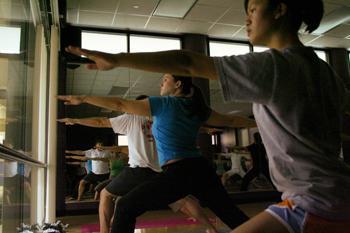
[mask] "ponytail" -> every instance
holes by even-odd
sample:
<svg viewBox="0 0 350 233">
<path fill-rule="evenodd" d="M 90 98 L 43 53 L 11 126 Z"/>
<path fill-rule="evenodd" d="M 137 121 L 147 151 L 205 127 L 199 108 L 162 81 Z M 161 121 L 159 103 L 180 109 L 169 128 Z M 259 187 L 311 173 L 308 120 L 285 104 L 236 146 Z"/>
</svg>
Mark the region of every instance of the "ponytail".
<svg viewBox="0 0 350 233">
<path fill-rule="evenodd" d="M 324 12 L 324 8 L 322 0 L 306 0 L 308 1 L 304 1 L 304 5 L 302 6 L 301 13 L 302 22 L 304 22 L 307 26 L 305 30 L 306 31 L 310 33 L 317 29 L 319 26 L 323 16 Z"/>
<path fill-rule="evenodd" d="M 209 106 L 207 104 L 204 98 L 201 90 L 196 85 L 192 85 L 193 91 L 192 99 L 193 115 L 195 114 L 199 117 L 201 121 L 206 121 L 208 118 L 211 112 L 211 110 Z"/>
<path fill-rule="evenodd" d="M 207 104 L 204 98 L 201 90 L 197 86 L 192 83 L 192 79 L 189 77 L 185 77 L 176 75 L 172 75 L 175 81 L 179 81 L 181 82 L 182 94 L 186 95 L 190 95 L 192 96 L 188 98 L 191 98 L 192 100 L 190 104 L 186 106 L 186 107 L 189 112 L 189 117 L 193 117 L 196 116 L 202 121 L 206 121 L 211 111 L 210 107 Z"/>
</svg>

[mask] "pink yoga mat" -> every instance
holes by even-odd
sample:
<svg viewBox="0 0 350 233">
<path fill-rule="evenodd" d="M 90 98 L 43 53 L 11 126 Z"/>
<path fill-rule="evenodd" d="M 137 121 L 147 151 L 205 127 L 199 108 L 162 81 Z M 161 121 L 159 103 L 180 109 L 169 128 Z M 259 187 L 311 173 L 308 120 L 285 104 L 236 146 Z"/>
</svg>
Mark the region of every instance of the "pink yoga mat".
<svg viewBox="0 0 350 233">
<path fill-rule="evenodd" d="M 155 219 L 149 220 L 137 220 L 136 227 L 136 229 L 149 228 L 153 228 L 170 227 L 180 225 L 184 225 L 199 224 L 199 222 L 198 221 L 194 221 L 185 217 L 168 217 L 170 218 L 159 219 L 153 220 Z M 99 232 L 99 225 L 97 224 L 83 224 L 81 228 L 81 233 L 84 233 Z M 213 217 L 209 220 L 214 223 L 216 222 L 216 221 Z"/>
</svg>

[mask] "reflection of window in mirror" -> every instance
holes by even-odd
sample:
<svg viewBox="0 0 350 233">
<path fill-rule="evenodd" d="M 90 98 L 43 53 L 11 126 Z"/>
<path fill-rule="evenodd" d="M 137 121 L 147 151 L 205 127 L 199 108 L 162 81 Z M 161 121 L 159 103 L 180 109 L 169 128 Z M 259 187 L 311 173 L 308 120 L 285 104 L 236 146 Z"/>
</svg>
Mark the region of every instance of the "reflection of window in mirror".
<svg viewBox="0 0 350 233">
<path fill-rule="evenodd" d="M 321 59 L 326 62 L 328 62 L 328 57 L 326 51 L 320 50 L 314 50 L 317 56 Z"/>
<path fill-rule="evenodd" d="M 102 32 L 91 32 L 83 31 L 81 34 L 81 38 L 82 48 L 87 49 L 93 50 L 110 53 L 114 53 L 127 52 L 127 36 L 124 34 L 100 33 Z"/>
<path fill-rule="evenodd" d="M 226 42 L 222 42 L 210 41 L 209 44 L 210 56 L 225 56 L 238 55 L 245 54 L 250 52 L 250 49 L 248 44 L 238 43 Z"/>
<path fill-rule="evenodd" d="M 173 50 L 180 49 L 181 45 L 181 43 L 179 39 L 175 38 L 169 38 L 152 36 L 132 35 L 130 37 L 130 52 L 151 52 L 160 51 Z"/>
<path fill-rule="evenodd" d="M 218 145 L 218 135 L 214 134 L 212 136 L 211 134 L 212 144 L 213 145 Z"/>
<path fill-rule="evenodd" d="M 126 135 L 118 135 L 118 146 L 128 146 L 128 139 Z"/>
<path fill-rule="evenodd" d="M 3 54 L 19 54 L 20 52 L 21 27 L 8 27 L 0 26 L 0 34 L 3 35 L 7 35 L 5 36 L 1 36 L 0 39 L 0 53 Z"/>
<path fill-rule="evenodd" d="M 269 48 L 261 46 L 254 46 L 253 49 L 254 52 L 263 52 L 267 50 L 268 48 L 269 50 Z"/>
</svg>

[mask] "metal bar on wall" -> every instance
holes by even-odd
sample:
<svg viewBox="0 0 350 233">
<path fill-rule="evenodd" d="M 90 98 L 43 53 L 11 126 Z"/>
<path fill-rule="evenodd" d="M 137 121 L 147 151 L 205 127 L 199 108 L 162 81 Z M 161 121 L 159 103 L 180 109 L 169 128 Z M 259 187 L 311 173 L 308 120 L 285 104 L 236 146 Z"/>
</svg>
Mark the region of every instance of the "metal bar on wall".
<svg viewBox="0 0 350 233">
<path fill-rule="evenodd" d="M 59 54 L 58 56 L 59 42 L 59 32 L 58 27 L 52 25 L 51 27 L 50 58 L 49 100 L 50 103 L 48 107 L 49 116 L 48 117 L 48 149 L 47 163 L 48 167 L 47 172 L 46 197 L 46 222 L 56 222 L 56 191 L 57 151 L 57 99 L 56 99 L 58 87 L 58 62 Z"/>
</svg>

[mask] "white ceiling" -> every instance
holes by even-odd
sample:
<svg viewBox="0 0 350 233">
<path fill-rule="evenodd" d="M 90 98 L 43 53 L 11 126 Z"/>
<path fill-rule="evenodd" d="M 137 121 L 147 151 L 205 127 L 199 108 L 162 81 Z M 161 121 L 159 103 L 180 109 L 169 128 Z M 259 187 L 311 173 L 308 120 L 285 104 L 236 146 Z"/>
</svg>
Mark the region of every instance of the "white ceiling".
<svg viewBox="0 0 350 233">
<path fill-rule="evenodd" d="M 67 0 L 67 22 L 75 25 L 114 29 L 123 29 L 141 31 L 177 34 L 188 33 L 197 33 L 206 34 L 213 38 L 220 38 L 247 41 L 245 30 L 245 13 L 243 7 L 243 0 L 198 0 L 183 19 L 152 16 L 160 0 Z M 150 73 L 126 69 L 119 69 L 107 72 L 89 71 L 82 66 L 77 69 L 68 69 L 67 94 L 108 95 L 113 87 L 126 87 L 117 89 L 122 92 L 121 97 L 133 98 L 139 94 L 158 95 L 160 74 Z M 322 35 L 312 35 L 302 34 L 301 39 L 306 45 L 323 48 L 332 47 L 339 47 L 350 48 L 350 36 L 350 20 Z M 211 106 L 220 112 L 234 112 L 243 115 L 251 115 L 251 105 L 239 103 L 224 103 L 218 83 L 210 81 Z M 325 16 L 345 6 L 350 7 L 350 0 L 325 0 Z M 79 116 L 90 115 L 110 115 L 109 111 L 101 111 L 83 106 L 78 112 L 76 108 L 69 114 Z"/>
<path fill-rule="evenodd" d="M 122 29 L 181 34 L 182 33 L 197 33 L 206 34 L 212 37 L 240 40 L 247 40 L 245 33 L 245 14 L 243 6 L 243 0 L 198 0 L 183 19 L 166 17 L 152 16 L 160 0 L 67 0 L 67 22 L 75 25 Z M 345 38 L 350 36 L 350 21 L 349 21 L 320 36 L 309 36 L 303 37 L 303 42 L 310 46 L 321 47 L 343 47 L 350 48 L 350 40 Z M 350 0 L 325 0 L 325 16 L 345 6 L 350 7 Z"/>
</svg>

